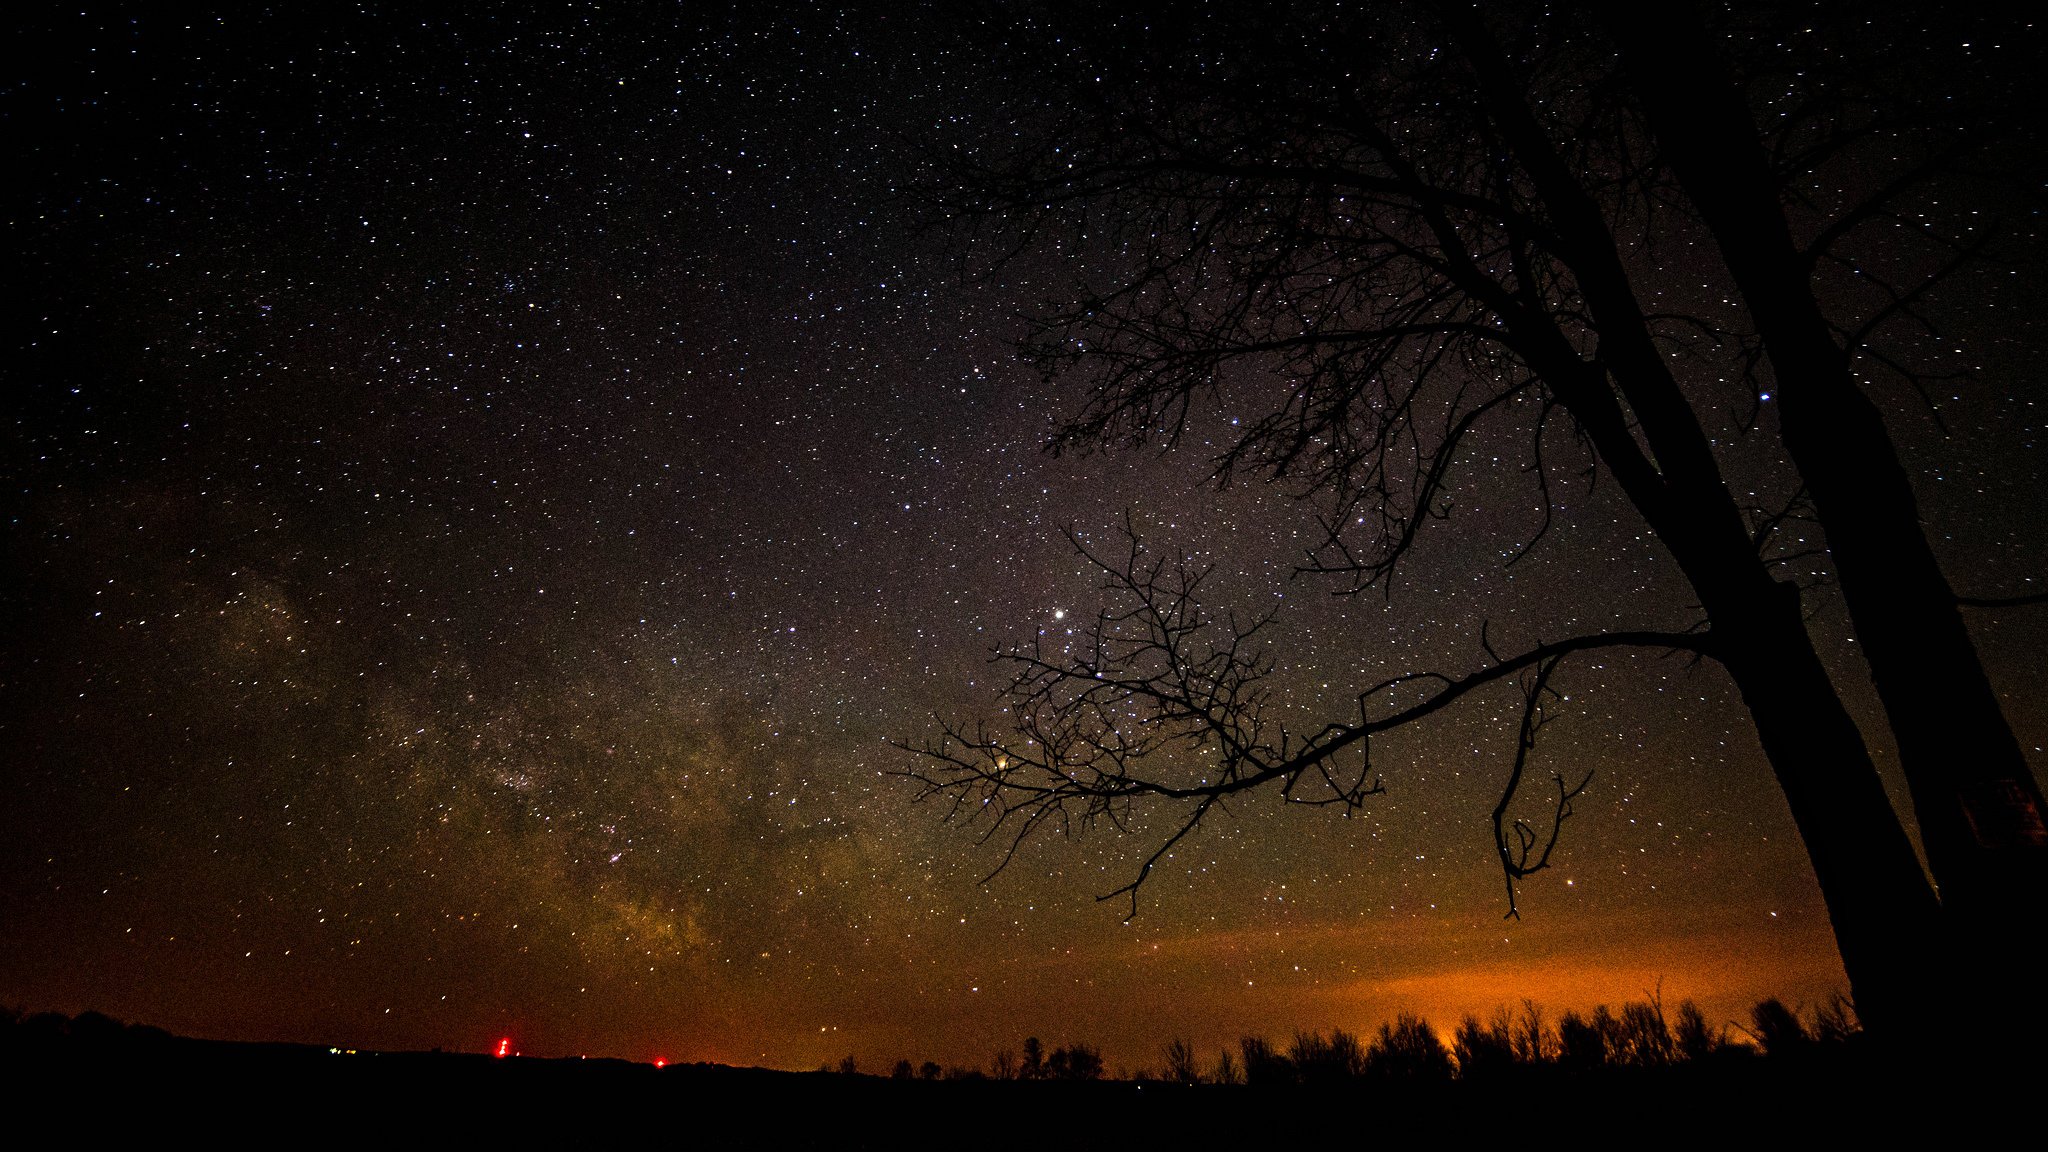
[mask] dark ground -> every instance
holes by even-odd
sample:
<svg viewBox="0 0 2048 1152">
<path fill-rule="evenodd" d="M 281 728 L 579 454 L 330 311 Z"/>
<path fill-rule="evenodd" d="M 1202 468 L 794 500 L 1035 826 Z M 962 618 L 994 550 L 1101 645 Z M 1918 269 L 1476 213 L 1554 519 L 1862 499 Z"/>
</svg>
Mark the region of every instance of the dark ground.
<svg viewBox="0 0 2048 1152">
<path fill-rule="evenodd" d="M 2001 1064 L 1916 1069 L 1853 1047 L 1804 1060 L 1751 1059 L 1581 1075 L 1527 1073 L 1492 1083 L 1410 1084 L 1371 1082 L 1324 1088 L 1215 1087 L 1123 1082 L 898 1081 L 880 1077 L 690 1065 L 661 1068 L 615 1060 L 496 1058 L 477 1054 L 337 1052 L 314 1046 L 193 1040 L 86 1018 L 65 1034 L 37 1037 L 16 1029 L 0 1056 L 0 1080 L 17 1130 L 42 1131 L 47 1138 L 94 1142 L 117 1133 L 295 1144 L 450 1143 L 859 1148 L 1289 1147 L 1432 1143 L 1503 1148 L 1826 1144 L 1995 1134 L 2004 1114 L 2033 1131 L 2040 1071 Z"/>
</svg>

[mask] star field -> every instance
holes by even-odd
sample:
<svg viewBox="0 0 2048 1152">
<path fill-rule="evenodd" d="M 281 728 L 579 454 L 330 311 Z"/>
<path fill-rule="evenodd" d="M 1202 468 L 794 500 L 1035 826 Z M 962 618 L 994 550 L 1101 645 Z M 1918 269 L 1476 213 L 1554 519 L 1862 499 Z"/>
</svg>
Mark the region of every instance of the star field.
<svg viewBox="0 0 2048 1152">
<path fill-rule="evenodd" d="M 912 189 L 918 143 L 989 108 L 972 34 L 920 9 L 631 12 L 489 8 L 454 19 L 368 4 L 324 15 L 165 11 L 139 4 L 22 17 L 1 111 L 17 157 L 7 197 L 6 650 L 0 661 L 0 1005 L 104 1012 L 205 1036 L 484 1050 L 508 1033 L 527 1051 L 815 1067 L 851 1053 L 870 1069 L 904 1056 L 973 1064 L 1030 1034 L 1100 1044 L 1113 1068 L 1146 1066 L 1174 1035 L 1198 1046 L 1426 1011 L 1439 1024 L 1529 995 L 1561 1009 L 1666 989 L 1728 1019 L 1761 995 L 1815 1003 L 1845 984 L 1803 851 L 1726 677 L 1676 657 L 1615 655 L 1570 666 L 1537 770 L 1595 771 L 1552 870 L 1523 885 L 1521 922 L 1506 922 L 1486 818 L 1508 766 L 1518 697 L 1504 690 L 1374 748 L 1389 790 L 1350 821 L 1257 796 L 1180 845 L 1145 888 L 1136 920 L 1093 898 L 1126 882 L 1162 828 L 1036 841 L 986 885 L 1001 848 L 915 804 L 896 742 L 995 707 L 991 649 L 1083 628 L 1102 595 L 1060 532 L 1111 543 L 1128 509 L 1149 543 L 1216 565 L 1219 602 L 1282 609 L 1275 645 L 1288 708 L 1304 720 L 1346 714 L 1361 686 L 1403 669 L 1476 667 L 1482 628 L 1515 644 L 1601 627 L 1683 628 L 1692 618 L 1684 581 L 1610 484 L 1559 493 L 1568 514 L 1524 561 L 1502 568 L 1540 519 L 1516 444 L 1487 444 L 1389 593 L 1346 597 L 1292 572 L 1319 529 L 1284 485 L 1211 483 L 1204 450 L 1044 454 L 1079 385 L 1040 377 L 1012 353 L 1020 315 L 1053 300 L 1096 255 L 1037 250 L 988 274 Z M 1994 386 L 1945 401 L 1946 435 L 1918 409 L 1897 427 L 1959 586 L 2014 591 L 2042 567 L 2041 498 L 2040 413 L 2031 395 Z M 2026 746 L 2048 735 L 2037 695 L 2039 617 L 1972 620 Z M 1819 598 L 1813 628 L 1859 716 L 1877 715 L 1837 601 Z M 1991 381 L 2015 376 L 2034 342 L 2016 328 L 1977 347 Z M 1767 491 L 1785 475 L 1766 447 L 1732 447 L 1733 473 Z M 2016 287 L 1988 315 L 2024 310 Z"/>
</svg>

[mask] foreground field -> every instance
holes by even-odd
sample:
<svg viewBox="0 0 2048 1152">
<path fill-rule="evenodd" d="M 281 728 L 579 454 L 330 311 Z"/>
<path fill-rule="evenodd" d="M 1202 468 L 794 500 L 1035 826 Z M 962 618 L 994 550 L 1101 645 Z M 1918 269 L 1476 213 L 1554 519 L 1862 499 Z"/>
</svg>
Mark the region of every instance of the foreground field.
<svg viewBox="0 0 2048 1152">
<path fill-rule="evenodd" d="M 128 1028 L 102 1037 L 10 1045 L 1 1068 L 18 1124 L 32 1117 L 59 1136 L 81 1139 L 118 1132 L 337 1145 L 415 1142 L 742 1147 L 897 1148 L 1011 1148 L 1357 1146 L 1425 1141 L 1456 1146 L 1761 1145 L 1921 1133 L 1949 1138 L 1990 1132 L 2002 1102 L 2016 1107 L 2040 1069 L 1956 1059 L 1913 1066 L 1853 1047 L 1804 1061 L 1756 1058 L 1659 1069 L 1612 1069 L 1585 1076 L 1552 1069 L 1481 1082 L 1256 1087 L 1121 1081 L 927 1081 L 702 1065 L 653 1066 L 613 1060 L 497 1058 L 477 1054 L 340 1052 L 309 1046 L 219 1043 Z"/>
</svg>

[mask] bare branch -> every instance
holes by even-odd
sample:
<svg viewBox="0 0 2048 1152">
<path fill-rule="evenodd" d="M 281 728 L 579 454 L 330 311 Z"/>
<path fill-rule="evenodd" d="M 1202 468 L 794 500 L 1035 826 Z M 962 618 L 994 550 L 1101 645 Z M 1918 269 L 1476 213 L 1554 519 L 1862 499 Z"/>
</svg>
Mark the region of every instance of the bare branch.
<svg viewBox="0 0 2048 1152">
<path fill-rule="evenodd" d="M 1127 830 L 1140 802 L 1178 807 L 1171 830 L 1130 881 L 1102 898 L 1135 897 L 1157 864 L 1227 798 L 1271 785 L 1287 803 L 1355 810 L 1385 789 L 1369 754 L 1371 736 L 1419 722 L 1488 685 L 1534 670 L 1537 686 L 1546 685 L 1560 660 L 1577 652 L 1627 647 L 1714 654 L 1712 633 L 1634 631 L 1577 636 L 1502 657 L 1485 639 L 1489 663 L 1467 674 L 1413 673 L 1389 678 L 1359 693 L 1356 719 L 1327 723 L 1306 737 L 1290 730 L 1270 683 L 1276 665 L 1261 643 L 1274 614 L 1212 616 L 1200 601 L 1210 569 L 1147 553 L 1127 515 L 1124 548 L 1111 559 L 1070 533 L 1071 544 L 1103 578 L 1109 600 L 1085 635 L 1048 644 L 1044 635 L 995 657 L 1014 671 L 1003 694 L 1010 730 L 997 734 L 984 725 L 942 724 L 937 737 L 905 747 L 922 763 L 898 773 L 921 784 L 920 799 L 946 798 L 948 820 L 985 824 L 983 842 L 1008 830 L 1009 842 L 994 877 L 1032 834 L 1050 825 L 1069 835 L 1101 822 Z M 1503 863 L 1534 872 L 1546 861 L 1556 832 L 1536 856 L 1534 839 Z"/>
<path fill-rule="evenodd" d="M 1956 596 L 1956 604 L 1963 606 L 1990 609 L 2025 606 L 2048 602 L 2048 591 L 2009 597 L 1996 598 Z"/>
<path fill-rule="evenodd" d="M 1525 699 L 1511 772 L 1492 814 L 1494 839 L 1505 882 L 1508 908 L 1505 918 L 1519 919 L 1516 882 L 1548 867 L 1565 822 L 1573 814 L 1572 802 L 1589 785 L 1592 775 L 1590 768 L 1577 784 L 1568 786 L 1562 775 L 1552 774 L 1558 791 L 1547 834 L 1540 835 L 1531 824 L 1518 818 L 1510 821 L 1506 814 L 1520 787 L 1530 752 L 1535 748 L 1538 731 L 1552 719 L 1542 710 L 1545 697 L 1559 695 L 1548 684 L 1562 656 L 1540 661 L 1530 679 L 1522 686 Z M 1539 839 L 1543 842 L 1540 851 L 1535 851 Z"/>
</svg>

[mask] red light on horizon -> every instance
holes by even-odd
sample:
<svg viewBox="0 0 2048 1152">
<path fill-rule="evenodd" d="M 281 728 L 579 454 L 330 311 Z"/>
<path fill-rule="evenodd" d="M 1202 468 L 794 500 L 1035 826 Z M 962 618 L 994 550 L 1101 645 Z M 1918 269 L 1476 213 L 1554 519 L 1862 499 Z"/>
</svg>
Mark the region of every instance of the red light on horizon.
<svg viewBox="0 0 2048 1152">
<path fill-rule="evenodd" d="M 502 1038 L 495 1052 L 496 1058 L 504 1058 L 510 1055 L 510 1037 Z"/>
<path fill-rule="evenodd" d="M 657 1069 L 665 1067 L 667 1062 L 664 1058 L 657 1057 L 654 1062 L 654 1065 Z"/>
</svg>

